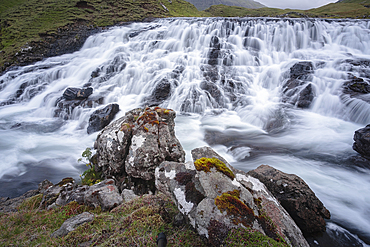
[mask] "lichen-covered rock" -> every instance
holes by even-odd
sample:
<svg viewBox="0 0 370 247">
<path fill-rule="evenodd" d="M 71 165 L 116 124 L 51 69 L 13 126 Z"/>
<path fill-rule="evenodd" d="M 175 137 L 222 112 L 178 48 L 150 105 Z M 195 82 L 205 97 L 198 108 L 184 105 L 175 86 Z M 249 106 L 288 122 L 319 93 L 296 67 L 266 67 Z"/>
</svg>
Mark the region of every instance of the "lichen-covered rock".
<svg viewBox="0 0 370 247">
<path fill-rule="evenodd" d="M 108 211 L 119 205 L 123 203 L 123 200 L 117 188 L 113 179 L 107 179 L 97 184 L 90 186 L 89 189 L 85 194 L 84 199 L 84 204 L 88 206 L 91 206 L 96 207 L 100 206 L 103 211 Z"/>
<path fill-rule="evenodd" d="M 83 213 L 73 217 L 66 220 L 58 230 L 51 234 L 51 237 L 61 237 L 66 236 L 69 232 L 73 231 L 79 226 L 83 224 L 88 222 L 92 222 L 94 219 L 94 214 L 92 214 L 88 212 L 85 212 Z"/>
<path fill-rule="evenodd" d="M 308 246 L 300 230 L 284 209 L 260 181 L 230 166 L 226 161 L 210 148 L 204 147 L 192 151 L 194 163 L 163 162 L 156 170 L 156 188 L 163 193 L 171 197 L 181 212 L 198 232 L 209 239 L 210 244 L 221 244 L 230 229 L 242 227 L 254 229 L 278 241 L 282 238 L 292 246 Z"/>
<path fill-rule="evenodd" d="M 297 176 L 293 174 L 287 174 L 267 165 L 261 165 L 256 169 L 247 173 L 263 182 L 272 194 L 278 199 L 280 203 L 288 212 L 305 235 L 309 236 L 324 232 L 326 224 L 325 219 L 330 219 L 330 212 L 325 208 L 323 204 L 305 182 Z"/>
<path fill-rule="evenodd" d="M 39 208 L 42 209 L 50 208 L 56 206 L 56 203 L 55 203 L 60 195 L 61 191 L 67 187 L 70 188 L 75 186 L 75 182 L 73 178 L 68 177 L 63 179 L 58 183 L 54 185 L 53 185 L 47 181 L 42 182 L 48 185 L 45 185 L 47 186 L 42 185 L 39 187 L 44 187 L 43 193 L 43 197 L 41 202 Z"/>
<path fill-rule="evenodd" d="M 185 154 L 180 143 L 176 137 L 174 131 L 174 119 L 176 115 L 174 111 L 157 107 L 151 107 L 144 109 L 136 109 L 129 112 L 123 117 L 115 121 L 106 127 L 98 136 L 95 145 L 97 152 L 98 161 L 96 166 L 97 170 L 102 170 L 105 177 L 113 176 L 119 181 L 128 177 L 154 182 L 154 170 L 164 161 L 170 161 L 183 162 L 185 159 Z"/>
</svg>

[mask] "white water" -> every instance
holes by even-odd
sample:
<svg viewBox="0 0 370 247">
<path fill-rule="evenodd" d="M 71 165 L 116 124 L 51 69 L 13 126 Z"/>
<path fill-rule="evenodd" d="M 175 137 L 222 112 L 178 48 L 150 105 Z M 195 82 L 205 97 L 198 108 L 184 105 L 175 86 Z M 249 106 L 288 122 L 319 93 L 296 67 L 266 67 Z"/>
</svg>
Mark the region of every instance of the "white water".
<svg viewBox="0 0 370 247">
<path fill-rule="evenodd" d="M 85 168 L 76 162 L 85 148 L 92 146 L 97 134 L 87 135 L 86 128 L 90 114 L 98 108 L 75 108 L 70 120 L 65 121 L 54 117 L 55 103 L 67 87 L 81 87 L 90 81 L 94 90 L 92 97 L 104 96 L 104 104 L 118 103 L 121 110 L 115 118 L 122 116 L 126 111 L 142 106 L 157 84 L 165 78 L 172 84 L 171 97 L 162 103 L 162 107 L 172 108 L 177 111 L 176 134 L 190 158 L 190 150 L 196 147 L 210 145 L 236 167 L 246 171 L 253 169 L 262 164 L 267 164 L 288 173 L 297 174 L 306 181 L 332 214 L 331 229 L 347 229 L 370 244 L 370 166 L 363 168 L 350 163 L 347 158 L 356 154 L 351 148 L 354 131 L 370 122 L 370 105 L 362 100 L 343 95 L 341 88 L 351 72 L 354 76 L 365 78 L 370 67 L 354 66 L 344 60 L 370 60 L 370 21 L 341 21 L 336 22 L 297 20 L 236 19 L 232 20 L 212 19 L 174 19 L 158 21 L 154 23 L 137 23 L 122 27 L 117 27 L 89 38 L 81 50 L 72 54 L 51 58 L 39 63 L 9 72 L 0 77 L 0 104 L 13 99 L 13 104 L 0 106 L 0 186 L 0 196 L 23 192 L 20 181 L 27 180 L 29 188 L 46 178 L 56 181 L 67 176 L 77 177 Z M 315 93 L 315 98 L 310 108 L 304 110 L 282 102 L 282 87 L 289 77 L 290 68 L 299 61 L 313 61 L 314 73 L 311 80 Z M 212 36 L 218 36 L 221 46 L 221 56 L 216 67 L 206 66 Z M 201 83 L 209 78 L 205 77 L 202 70 L 210 71 L 210 67 L 218 77 L 211 82 L 220 90 L 218 96 L 214 98 L 202 88 Z M 177 79 L 171 76 L 172 71 L 180 66 L 184 69 Z M 90 80 L 91 73 L 99 67 L 103 70 L 98 78 Z M 25 81 L 30 85 L 18 97 L 14 96 Z M 114 73 L 106 73 L 115 60 Z M 268 127 L 275 122 L 279 123 L 273 128 Z M 224 82 L 233 82 L 232 88 Z M 131 34 L 137 31 L 142 31 L 135 36 Z"/>
</svg>

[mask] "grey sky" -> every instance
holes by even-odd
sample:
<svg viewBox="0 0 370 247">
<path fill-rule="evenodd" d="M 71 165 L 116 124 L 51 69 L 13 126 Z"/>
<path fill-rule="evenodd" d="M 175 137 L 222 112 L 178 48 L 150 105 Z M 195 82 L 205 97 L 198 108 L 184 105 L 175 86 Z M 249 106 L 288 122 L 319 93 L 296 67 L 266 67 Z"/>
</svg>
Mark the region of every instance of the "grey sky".
<svg viewBox="0 0 370 247">
<path fill-rule="evenodd" d="M 254 0 L 261 3 L 267 6 L 268 7 L 272 7 L 286 9 L 284 8 L 297 9 L 306 9 L 315 8 L 331 3 L 337 2 L 337 0 Z"/>
</svg>

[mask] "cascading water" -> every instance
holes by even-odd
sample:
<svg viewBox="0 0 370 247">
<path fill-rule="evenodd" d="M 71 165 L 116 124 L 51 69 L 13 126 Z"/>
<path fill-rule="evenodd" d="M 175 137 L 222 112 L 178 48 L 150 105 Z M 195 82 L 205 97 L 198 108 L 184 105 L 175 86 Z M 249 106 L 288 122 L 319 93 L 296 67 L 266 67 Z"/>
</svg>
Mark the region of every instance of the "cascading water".
<svg viewBox="0 0 370 247">
<path fill-rule="evenodd" d="M 361 79 L 366 84 L 370 77 L 370 21 L 349 21 L 257 19 L 167 19 L 149 23 L 136 23 L 122 27 L 116 27 L 88 38 L 82 49 L 75 53 L 47 59 L 34 65 L 19 68 L 0 76 L 0 196 L 16 196 L 30 189 L 34 189 L 42 179 L 50 179 L 54 183 L 67 176 L 77 177 L 85 169 L 77 161 L 84 149 L 92 146 L 97 134 L 88 135 L 86 129 L 90 114 L 108 103 L 118 103 L 121 110 L 115 117 L 120 117 L 128 110 L 147 105 L 160 105 L 177 111 L 176 134 L 190 158 L 190 149 L 210 144 L 234 166 L 245 171 L 253 169 L 262 164 L 267 164 L 288 173 L 297 174 L 305 180 L 332 213 L 327 232 L 333 240 L 341 238 L 336 245 L 341 246 L 362 246 L 370 242 L 370 164 L 354 165 L 355 152 L 351 148 L 354 131 L 370 122 L 370 97 L 367 93 L 349 92 L 346 86 L 348 81 Z M 66 87 L 84 87 L 91 86 L 94 90 L 91 103 L 66 109 L 58 109 L 58 103 Z"/>
</svg>

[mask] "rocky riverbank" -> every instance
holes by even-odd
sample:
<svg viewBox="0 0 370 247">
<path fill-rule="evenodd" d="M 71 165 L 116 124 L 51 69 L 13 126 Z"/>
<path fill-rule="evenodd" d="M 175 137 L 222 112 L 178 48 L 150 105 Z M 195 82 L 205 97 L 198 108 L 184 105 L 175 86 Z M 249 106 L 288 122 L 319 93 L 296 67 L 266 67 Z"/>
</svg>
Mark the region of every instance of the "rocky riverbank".
<svg viewBox="0 0 370 247">
<path fill-rule="evenodd" d="M 209 147 L 197 148 L 192 151 L 193 161 L 185 163 L 185 153 L 174 133 L 174 119 L 176 115 L 174 111 L 157 107 L 128 111 L 125 116 L 111 123 L 100 132 L 95 143 L 96 154 L 92 159 L 95 171 L 101 173 L 102 182 L 90 186 L 78 184 L 72 179 L 66 179 L 55 185 L 47 181 L 42 182 L 37 190 L 31 191 L 18 198 L 0 198 L 0 222 L 16 221 L 17 217 L 26 218 L 26 222 L 32 225 L 33 217 L 40 217 L 40 214 L 60 214 L 67 211 L 60 219 L 55 218 L 55 224 L 47 230 L 52 243 L 62 237 L 82 246 L 88 246 L 106 241 L 116 241 L 118 232 L 127 239 L 128 229 L 135 230 L 126 223 L 137 222 L 139 216 L 141 224 L 150 218 L 154 221 L 146 224 L 146 242 L 161 231 L 165 231 L 171 238 L 175 238 L 174 229 L 185 229 L 200 246 L 208 244 L 214 246 L 235 241 L 251 241 L 255 237 L 261 241 L 270 241 L 277 246 L 309 246 L 304 236 L 313 236 L 325 231 L 325 219 L 330 218 L 330 213 L 318 199 L 303 180 L 294 175 L 286 174 L 267 166 L 262 166 L 248 173 L 236 169 Z M 28 239 L 22 239 L 31 243 L 38 240 L 39 235 L 32 237 L 25 233 Z M 102 221 L 114 222 L 123 226 L 115 226 L 105 229 L 107 222 Z M 87 229 L 87 234 L 81 233 L 82 229 Z M 11 232 L 6 232 L 10 236 L 16 236 Z"/>
</svg>

